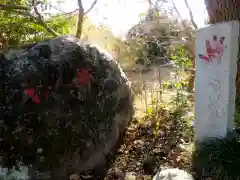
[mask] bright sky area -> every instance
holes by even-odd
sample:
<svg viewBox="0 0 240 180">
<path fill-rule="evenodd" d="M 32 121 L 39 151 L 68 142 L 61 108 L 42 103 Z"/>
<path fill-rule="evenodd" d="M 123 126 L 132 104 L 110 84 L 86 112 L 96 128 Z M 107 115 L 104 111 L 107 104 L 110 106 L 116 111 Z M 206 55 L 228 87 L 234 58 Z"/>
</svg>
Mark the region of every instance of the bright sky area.
<svg viewBox="0 0 240 180">
<path fill-rule="evenodd" d="M 134 24 L 138 23 L 140 14 L 145 12 L 148 8 L 147 0 L 99 0 L 94 8 L 88 15 L 95 24 L 99 24 L 100 23 L 108 25 L 111 28 L 114 35 L 122 37 Z M 204 17 L 206 17 L 206 12 L 204 2 L 204 0 L 187 0 L 192 10 L 194 17 L 194 19 L 198 25 L 200 27 L 204 25 Z M 189 17 L 188 11 L 185 5 L 184 0 L 174 0 L 175 3 L 181 15 L 184 19 Z M 61 10 L 68 12 L 72 11 L 77 8 L 77 0 L 65 0 L 65 4 L 61 5 Z M 91 5 L 94 0 L 83 0 L 83 4 L 86 11 Z M 51 0 L 56 2 L 58 0 Z"/>
</svg>

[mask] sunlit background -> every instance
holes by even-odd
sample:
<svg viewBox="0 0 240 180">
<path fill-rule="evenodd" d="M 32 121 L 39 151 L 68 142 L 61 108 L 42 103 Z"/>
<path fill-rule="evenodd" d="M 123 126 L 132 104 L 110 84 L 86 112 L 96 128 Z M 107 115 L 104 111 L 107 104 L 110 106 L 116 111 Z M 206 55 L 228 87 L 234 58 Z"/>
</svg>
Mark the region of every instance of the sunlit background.
<svg viewBox="0 0 240 180">
<path fill-rule="evenodd" d="M 104 24 L 111 28 L 114 35 L 122 37 L 134 24 L 138 23 L 140 14 L 147 11 L 148 7 L 147 0 L 99 0 L 94 8 L 88 15 L 94 24 Z M 190 6 L 193 13 L 195 22 L 197 23 L 199 27 L 203 26 L 204 22 L 204 17 L 208 15 L 205 10 L 204 0 L 187 0 Z M 53 5 L 59 7 L 62 11 L 66 12 L 70 12 L 78 7 L 77 1 L 63 1 L 63 3 L 58 0 L 52 0 Z M 184 0 L 174 0 L 175 3 L 183 19 L 189 19 L 189 14 L 188 10 L 185 5 Z M 93 2 L 93 0 L 86 0 L 88 1 L 83 1 L 83 5 L 85 9 L 89 8 Z"/>
</svg>

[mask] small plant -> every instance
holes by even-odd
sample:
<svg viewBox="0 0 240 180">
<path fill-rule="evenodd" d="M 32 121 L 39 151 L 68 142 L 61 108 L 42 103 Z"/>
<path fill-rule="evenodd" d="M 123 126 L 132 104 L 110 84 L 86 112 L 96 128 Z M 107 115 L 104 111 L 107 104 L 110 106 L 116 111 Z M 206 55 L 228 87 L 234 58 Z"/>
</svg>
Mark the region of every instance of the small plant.
<svg viewBox="0 0 240 180">
<path fill-rule="evenodd" d="M 175 65 L 182 67 L 182 66 L 186 68 L 187 67 L 192 67 L 193 65 L 191 59 L 190 59 L 187 57 L 185 48 L 182 46 L 177 46 L 175 50 L 171 56 L 171 58 L 174 62 Z"/>
<path fill-rule="evenodd" d="M 173 99 L 172 102 L 175 104 L 176 108 L 185 108 L 187 105 L 187 97 L 185 93 L 181 91 L 177 91 L 176 95 Z"/>
</svg>

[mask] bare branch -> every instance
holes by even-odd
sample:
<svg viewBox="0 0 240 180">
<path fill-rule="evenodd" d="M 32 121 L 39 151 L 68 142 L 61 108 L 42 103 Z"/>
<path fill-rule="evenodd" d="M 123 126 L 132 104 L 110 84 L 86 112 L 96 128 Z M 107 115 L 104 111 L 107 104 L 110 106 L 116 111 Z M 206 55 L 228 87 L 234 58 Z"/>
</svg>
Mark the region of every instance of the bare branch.
<svg viewBox="0 0 240 180">
<path fill-rule="evenodd" d="M 174 4 L 174 0 L 172 0 L 173 7 L 176 12 L 178 16 L 181 21 L 182 24 L 185 29 L 189 29 L 188 28 L 180 14 L 180 13 L 177 8 L 175 2 Z"/>
<path fill-rule="evenodd" d="M 94 1 L 88 10 L 84 12 L 84 9 L 82 4 L 82 0 L 78 0 L 78 7 L 79 5 L 78 14 L 78 21 L 77 26 L 76 37 L 79 38 L 81 37 L 82 31 L 82 27 L 84 15 L 85 15 L 91 11 L 93 9 L 97 2 L 97 0 L 94 0 Z"/>
<path fill-rule="evenodd" d="M 41 14 L 39 13 L 37 8 L 37 4 L 36 0 L 32 0 L 32 5 L 33 3 L 34 10 L 37 16 L 37 20 L 39 23 L 40 24 L 50 33 L 55 36 L 58 36 L 58 33 L 54 31 L 54 30 L 47 26 L 47 25 L 42 18 Z"/>
<path fill-rule="evenodd" d="M 76 9 L 70 12 L 65 12 L 54 15 L 50 15 L 51 18 L 54 18 L 64 16 L 70 16 L 70 17 L 74 15 L 76 15 L 79 10 L 80 9 Z M 48 20 L 44 21 L 46 22 L 50 21 Z"/>
<path fill-rule="evenodd" d="M 84 12 L 84 16 L 85 15 L 91 11 L 93 9 L 97 2 L 97 0 L 95 0 L 87 11 Z"/>
<path fill-rule="evenodd" d="M 84 12 L 83 3 L 82 5 L 82 0 L 78 0 L 78 5 L 79 9 L 78 10 L 82 12 Z"/>
<path fill-rule="evenodd" d="M 149 9 L 151 9 L 153 4 L 151 0 L 146 0 L 148 1 Z"/>
<path fill-rule="evenodd" d="M 182 24 L 185 29 L 185 30 L 190 29 L 188 27 L 181 16 L 176 6 L 176 5 L 173 0 L 172 1 L 173 7 L 177 14 L 179 18 L 180 19 Z M 193 47 L 188 45 L 189 44 L 185 44 L 185 48 L 190 52 L 193 57 L 195 57 L 195 53 Z M 192 39 L 192 36 L 190 36 L 190 40 L 191 38 L 190 43 Z"/>
<path fill-rule="evenodd" d="M 161 8 L 164 3 L 164 1 L 160 0 L 156 0 L 154 5 L 153 1 L 152 3 L 152 0 L 146 0 L 148 1 L 149 9 L 153 8 L 152 7 L 157 10 L 160 10 L 160 6 Z M 161 4 L 159 7 L 158 5 L 160 1 L 161 3 Z"/>
<path fill-rule="evenodd" d="M 192 11 L 187 1 L 188 0 L 184 0 L 186 6 L 189 12 L 191 22 L 195 29 L 195 30 L 199 28 L 198 27 L 194 20 Z"/>
<path fill-rule="evenodd" d="M 84 13 L 84 9 L 83 8 L 82 1 L 80 0 L 78 0 L 79 11 L 78 12 L 78 21 L 77 26 L 76 37 L 79 38 L 81 37 L 82 32 L 82 28 Z"/>
</svg>

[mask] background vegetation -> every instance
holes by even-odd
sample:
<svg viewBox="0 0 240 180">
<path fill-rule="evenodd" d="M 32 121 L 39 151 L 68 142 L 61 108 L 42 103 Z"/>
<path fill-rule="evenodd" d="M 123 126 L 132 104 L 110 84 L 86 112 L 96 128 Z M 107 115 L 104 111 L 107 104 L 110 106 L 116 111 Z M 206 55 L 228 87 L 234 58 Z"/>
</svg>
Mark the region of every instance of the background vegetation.
<svg viewBox="0 0 240 180">
<path fill-rule="evenodd" d="M 144 82 L 137 85 L 135 89 L 136 100 L 136 104 L 143 100 L 144 108 L 136 116 L 128 129 L 122 146 L 118 156 L 120 160 L 112 162 L 111 167 L 108 172 L 108 177 L 115 175 L 112 169 L 117 168 L 128 171 L 136 170 L 139 177 L 145 176 L 152 177 L 160 166 L 180 167 L 192 173 L 197 172 L 196 179 L 200 178 L 210 177 L 213 179 L 237 179 L 239 176 L 231 170 L 231 162 L 229 166 L 228 160 L 234 161 L 236 168 L 238 163 L 238 154 L 230 150 L 239 148 L 237 141 L 211 141 L 212 145 L 206 144 L 205 151 L 195 152 L 194 157 L 200 157 L 199 166 L 194 169 L 194 162 L 191 155 L 194 150 L 193 141 L 194 86 L 195 72 L 195 51 L 194 43 L 197 26 L 193 19 L 193 14 L 186 0 L 184 1 L 189 13 L 189 21 L 182 19 L 177 8 L 173 1 L 169 0 L 162 0 L 152 1 L 148 0 L 149 8 L 147 12 L 141 14 L 139 22 L 129 29 L 124 40 L 114 36 L 109 27 L 103 24 L 97 26 L 88 18 L 88 14 L 97 3 L 97 0 L 93 2 L 89 9 L 84 9 L 81 0 L 78 0 L 78 7 L 72 12 L 63 12 L 56 7 L 51 6 L 51 1 L 43 0 L 0 0 L 0 52 L 6 53 L 13 49 L 22 47 L 29 43 L 35 43 L 47 38 L 54 37 L 59 35 L 70 34 L 96 44 L 117 58 L 127 75 L 134 73 L 138 73 L 142 74 L 155 68 L 171 63 L 177 68 L 174 73 L 173 78 L 165 82 L 161 79 L 156 82 L 157 86 L 153 88 L 144 88 Z M 235 127 L 239 127 L 239 108 L 237 105 Z M 222 154 L 229 154 L 227 161 L 222 156 Z M 171 4 L 169 9 L 164 8 L 165 3 Z M 202 170 L 207 167 L 209 171 L 207 175 Z M 211 167 L 206 164 L 213 159 Z M 54 14 L 50 14 L 53 9 L 58 12 Z M 208 4 L 208 12 L 213 6 Z M 140 71 L 135 70 L 140 66 Z M 221 166 L 222 162 L 226 166 Z M 209 19 L 215 22 L 213 18 Z"/>
</svg>

